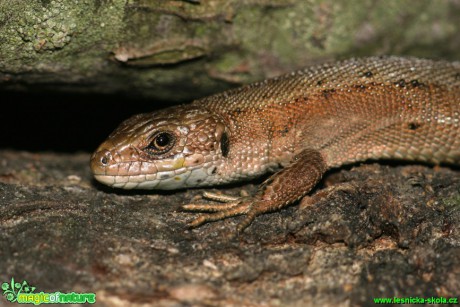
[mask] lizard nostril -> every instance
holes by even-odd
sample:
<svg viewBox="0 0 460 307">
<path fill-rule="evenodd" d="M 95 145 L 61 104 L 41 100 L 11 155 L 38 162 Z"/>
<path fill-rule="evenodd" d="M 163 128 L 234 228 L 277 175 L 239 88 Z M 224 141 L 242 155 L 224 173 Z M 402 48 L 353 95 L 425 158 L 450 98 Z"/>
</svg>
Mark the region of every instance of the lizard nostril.
<svg viewBox="0 0 460 307">
<path fill-rule="evenodd" d="M 96 151 L 91 158 L 90 162 L 90 166 L 91 170 L 94 175 L 107 175 L 108 170 L 114 162 L 115 162 L 112 154 L 109 150 L 105 149 L 101 149 L 101 150 Z"/>
<path fill-rule="evenodd" d="M 103 165 L 107 165 L 108 161 L 108 160 L 106 156 L 103 156 L 100 161 L 101 161 L 101 162 Z"/>
<path fill-rule="evenodd" d="M 111 155 L 110 151 L 106 151 L 101 157 L 100 159 L 100 163 L 104 166 L 107 166 L 108 165 L 110 160 L 111 160 Z"/>
</svg>

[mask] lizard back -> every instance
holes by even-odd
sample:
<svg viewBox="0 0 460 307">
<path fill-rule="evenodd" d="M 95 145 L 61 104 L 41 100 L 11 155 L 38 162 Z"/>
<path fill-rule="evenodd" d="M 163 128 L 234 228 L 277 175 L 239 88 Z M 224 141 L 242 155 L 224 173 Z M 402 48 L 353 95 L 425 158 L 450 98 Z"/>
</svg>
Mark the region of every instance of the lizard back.
<svg viewBox="0 0 460 307">
<path fill-rule="evenodd" d="M 222 117 L 228 123 L 234 153 L 243 152 L 247 155 L 267 155 L 267 163 L 287 163 L 296 154 L 307 148 L 319 150 L 324 156 L 329 168 L 353 162 L 369 159 L 392 158 L 436 162 L 460 163 L 460 61 L 454 63 L 413 58 L 389 57 L 370 57 L 323 64 L 195 101 L 194 105 L 204 107 Z"/>
</svg>

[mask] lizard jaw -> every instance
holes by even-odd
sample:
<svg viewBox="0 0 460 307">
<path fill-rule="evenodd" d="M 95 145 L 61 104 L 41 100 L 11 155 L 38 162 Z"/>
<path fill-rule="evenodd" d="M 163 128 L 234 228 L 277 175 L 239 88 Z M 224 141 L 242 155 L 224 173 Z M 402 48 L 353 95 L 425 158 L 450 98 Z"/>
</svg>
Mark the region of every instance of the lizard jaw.
<svg viewBox="0 0 460 307">
<path fill-rule="evenodd" d="M 154 174 L 146 174 L 125 176 L 101 175 L 94 175 L 96 180 L 104 184 L 115 188 L 130 189 L 145 189 L 149 190 L 152 189 L 171 190 L 183 188 L 211 185 L 213 183 L 206 180 L 210 178 L 208 172 L 202 168 L 198 168 L 185 171 L 180 174 L 174 174 L 174 172 L 166 172 Z"/>
</svg>

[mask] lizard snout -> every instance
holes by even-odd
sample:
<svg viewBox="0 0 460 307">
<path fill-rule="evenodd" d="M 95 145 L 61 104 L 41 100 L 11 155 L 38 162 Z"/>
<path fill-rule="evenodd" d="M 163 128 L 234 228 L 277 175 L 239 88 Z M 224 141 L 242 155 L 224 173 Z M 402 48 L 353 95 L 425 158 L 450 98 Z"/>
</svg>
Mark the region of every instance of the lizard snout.
<svg viewBox="0 0 460 307">
<path fill-rule="evenodd" d="M 99 150 L 95 152 L 92 156 L 90 160 L 90 166 L 92 171 L 94 175 L 101 175 L 106 174 L 106 170 L 109 165 L 113 163 L 113 156 L 112 154 L 109 150 L 105 149 L 103 150 Z"/>
</svg>

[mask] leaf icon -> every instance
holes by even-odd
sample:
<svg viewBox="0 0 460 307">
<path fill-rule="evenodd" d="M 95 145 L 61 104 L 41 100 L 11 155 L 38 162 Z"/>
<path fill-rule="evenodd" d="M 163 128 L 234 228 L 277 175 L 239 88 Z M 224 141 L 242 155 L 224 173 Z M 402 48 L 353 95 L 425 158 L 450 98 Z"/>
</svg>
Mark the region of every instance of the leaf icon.
<svg viewBox="0 0 460 307">
<path fill-rule="evenodd" d="M 1 287 L 3 291 L 3 295 L 6 296 L 6 299 L 11 302 L 16 302 L 18 297 L 22 292 L 27 293 L 33 293 L 33 292 L 36 288 L 37 287 L 30 286 L 27 281 L 25 281 L 21 282 L 23 283 L 15 282 L 14 278 L 11 278 L 11 282 L 10 283 L 6 282 L 2 283 Z"/>
<path fill-rule="evenodd" d="M 11 302 L 13 302 L 15 300 L 15 296 L 11 293 L 8 293 L 6 297 L 7 300 Z"/>
<path fill-rule="evenodd" d="M 3 282 L 1 287 L 3 291 L 5 291 L 9 289 L 9 284 L 7 282 Z"/>
</svg>

